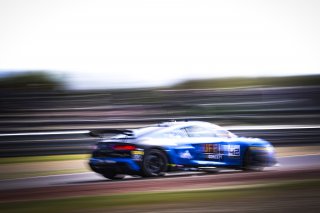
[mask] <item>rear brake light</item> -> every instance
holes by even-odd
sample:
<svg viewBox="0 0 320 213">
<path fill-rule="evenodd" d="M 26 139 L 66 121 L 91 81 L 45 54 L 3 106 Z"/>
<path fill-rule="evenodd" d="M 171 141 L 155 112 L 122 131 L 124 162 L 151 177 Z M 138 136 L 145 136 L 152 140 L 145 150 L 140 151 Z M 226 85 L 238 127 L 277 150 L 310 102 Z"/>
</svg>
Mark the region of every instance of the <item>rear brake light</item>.
<svg viewBox="0 0 320 213">
<path fill-rule="evenodd" d="M 132 145 L 116 145 L 112 148 L 115 150 L 118 150 L 131 151 L 136 149 L 136 147 Z"/>
</svg>

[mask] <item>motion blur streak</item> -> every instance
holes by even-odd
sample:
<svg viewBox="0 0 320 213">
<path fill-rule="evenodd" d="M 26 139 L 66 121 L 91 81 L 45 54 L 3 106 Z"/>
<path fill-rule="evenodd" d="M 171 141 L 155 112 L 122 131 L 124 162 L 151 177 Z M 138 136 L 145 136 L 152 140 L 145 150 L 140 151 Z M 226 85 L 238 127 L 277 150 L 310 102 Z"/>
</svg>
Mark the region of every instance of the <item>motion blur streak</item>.
<svg viewBox="0 0 320 213">
<path fill-rule="evenodd" d="M 75 131 L 55 131 L 15 133 L 4 134 L 0 134 L 0 147 L 4 149 L 0 149 L 0 157 L 26 156 L 43 155 L 68 154 L 79 154 L 90 153 L 94 144 L 95 146 L 96 140 L 88 135 L 89 130 L 79 130 Z M 261 137 L 271 141 L 275 145 L 279 146 L 300 145 L 307 145 L 318 144 L 320 137 L 318 133 L 320 128 L 318 125 L 306 126 L 275 125 L 273 126 L 226 126 L 227 129 L 231 130 L 239 136 L 256 137 Z"/>
<path fill-rule="evenodd" d="M 0 157 L 57 154 L 88 153 L 95 140 L 87 135 L 87 131 L 91 129 L 111 127 L 112 128 L 132 128 L 169 120 L 179 119 L 200 120 L 209 121 L 226 127 L 240 136 L 264 138 L 277 145 L 302 144 L 318 143 L 320 139 L 319 133 L 320 103 L 320 86 L 247 87 L 222 89 L 217 88 L 207 89 L 197 88 L 197 85 L 203 85 L 199 81 L 198 84 L 191 86 L 186 83 L 171 88 L 161 89 L 103 90 L 97 91 L 33 90 L 1 90 L 0 115 Z"/>
<path fill-rule="evenodd" d="M 1 100 L 0 105 L 0 133 L 49 131 L 56 130 L 89 129 L 108 126 L 123 126 L 127 127 L 138 126 L 168 119 L 198 119 L 210 121 L 224 126 L 249 124 L 254 125 L 318 125 L 320 116 L 320 87 L 316 86 L 308 87 L 253 88 L 189 90 L 163 90 L 153 89 L 97 91 L 63 91 L 37 92 L 27 93 L 22 91 L 16 92 L 0 91 Z"/>
<path fill-rule="evenodd" d="M 240 185 L 265 184 L 295 181 L 307 181 L 306 185 L 283 188 L 271 195 L 280 193 L 281 199 L 276 199 L 272 204 L 273 210 L 283 210 L 292 205 L 298 210 L 307 209 L 315 209 L 320 206 L 315 202 L 319 197 L 319 183 L 312 182 L 313 185 L 309 186 L 309 181 L 319 180 L 319 151 L 307 152 L 314 147 L 319 147 L 320 137 L 320 86 L 317 75 L 311 84 L 300 85 L 284 84 L 264 85 L 264 84 L 222 88 L 207 86 L 209 82 L 188 82 L 168 88 L 163 88 L 81 91 L 71 91 L 58 88 L 40 88 L 34 84 L 30 89 L 12 88 L 0 89 L 0 159 L 11 163 L 2 163 L 1 199 L 0 208 L 13 210 L 20 205 L 13 206 L 5 203 L 22 199 L 64 198 L 71 196 L 81 196 L 87 202 L 84 208 L 95 209 L 95 201 L 86 197 L 109 193 L 146 192 L 153 190 L 180 190 L 192 185 L 193 189 L 226 185 L 236 188 Z M 224 172 L 214 175 L 205 175 L 201 172 L 194 175 L 186 174 L 150 179 L 127 178 L 122 181 L 107 181 L 94 174 L 86 172 L 84 160 L 64 160 L 57 162 L 46 162 L 44 157 L 53 157 L 45 155 L 75 154 L 88 153 L 97 140 L 89 136 L 88 131 L 101 128 L 134 128 L 170 120 L 186 120 L 208 121 L 226 127 L 239 136 L 263 138 L 271 142 L 278 149 L 296 147 L 291 157 L 279 158 L 280 166 L 256 173 L 234 172 Z M 236 206 L 242 203 L 244 207 L 243 211 L 267 209 L 265 205 L 259 204 L 255 195 L 260 196 L 261 201 L 269 200 L 270 194 L 262 195 L 266 191 L 259 188 L 253 191 L 251 196 L 234 194 L 226 196 L 225 191 L 220 191 L 214 196 L 205 198 L 209 201 L 203 205 L 199 212 L 208 212 L 217 198 L 222 198 L 225 206 Z M 68 203 L 53 205 L 55 212 L 77 212 L 77 202 L 71 202 L 74 206 L 65 207 Z M 20 156 L 32 156 L 41 162 L 21 163 Z M 180 201 L 176 210 L 183 211 L 187 209 L 183 206 L 190 202 Z M 101 213 L 110 210 L 111 206 L 102 206 Z M 79 172 L 79 174 L 63 175 L 65 171 Z M 128 212 L 140 211 L 125 207 Z M 34 209 L 30 207 L 22 212 L 29 212 Z M 232 211 L 220 206 L 219 210 Z M 143 203 L 140 199 L 131 204 Z M 191 199 L 191 203 L 203 203 Z M 37 178 L 37 176 L 50 175 L 47 177 Z M 24 171 L 15 171 L 16 167 Z M 53 176 L 49 174 L 63 174 Z M 2 180 L 12 178 L 16 180 Z M 33 204 L 38 207 L 39 203 Z M 22 177 L 33 177 L 28 179 Z"/>
</svg>

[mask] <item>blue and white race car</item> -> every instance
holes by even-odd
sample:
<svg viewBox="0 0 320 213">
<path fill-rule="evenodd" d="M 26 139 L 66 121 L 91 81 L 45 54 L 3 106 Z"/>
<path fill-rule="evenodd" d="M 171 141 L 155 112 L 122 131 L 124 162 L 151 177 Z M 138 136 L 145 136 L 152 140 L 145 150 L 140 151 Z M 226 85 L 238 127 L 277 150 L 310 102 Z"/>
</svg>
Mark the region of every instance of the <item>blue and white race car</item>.
<svg viewBox="0 0 320 213">
<path fill-rule="evenodd" d="M 268 142 L 263 139 L 239 137 L 232 133 L 221 127 L 207 122 L 197 121 L 172 121 L 136 129 L 103 129 L 90 131 L 90 135 L 100 137 L 99 141 L 96 145 L 89 162 L 91 169 L 109 179 L 121 179 L 127 174 L 147 177 L 164 175 L 164 173 L 176 170 L 190 170 L 195 171 L 199 170 L 210 171 L 217 169 L 227 168 L 249 170 L 261 170 L 265 167 L 276 165 L 276 160 L 273 146 Z M 110 134 L 115 135 L 110 138 Z"/>
</svg>

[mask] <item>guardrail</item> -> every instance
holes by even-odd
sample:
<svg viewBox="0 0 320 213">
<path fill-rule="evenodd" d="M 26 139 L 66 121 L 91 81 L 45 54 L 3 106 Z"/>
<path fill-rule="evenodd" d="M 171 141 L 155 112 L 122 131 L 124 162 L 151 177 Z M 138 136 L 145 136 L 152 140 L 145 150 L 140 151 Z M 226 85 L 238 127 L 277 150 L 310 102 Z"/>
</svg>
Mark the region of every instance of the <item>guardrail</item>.
<svg viewBox="0 0 320 213">
<path fill-rule="evenodd" d="M 95 144 L 97 139 L 89 136 L 88 130 L 74 130 L 72 131 L 56 131 L 34 132 L 0 134 L 0 157 L 29 156 L 53 155 L 66 154 L 82 154 L 91 152 L 91 147 Z M 254 126 L 240 127 L 242 126 L 225 127 L 239 136 L 250 137 L 256 137 L 265 139 L 277 146 L 282 146 L 320 144 L 320 126 L 284 126 Z"/>
</svg>

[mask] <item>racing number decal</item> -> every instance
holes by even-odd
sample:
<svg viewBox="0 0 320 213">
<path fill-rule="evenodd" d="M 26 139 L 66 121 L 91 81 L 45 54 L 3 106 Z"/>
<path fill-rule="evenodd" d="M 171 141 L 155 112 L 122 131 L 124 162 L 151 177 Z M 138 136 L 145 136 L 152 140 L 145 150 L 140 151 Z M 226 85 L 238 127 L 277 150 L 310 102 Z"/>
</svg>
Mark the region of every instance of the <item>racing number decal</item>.
<svg viewBox="0 0 320 213">
<path fill-rule="evenodd" d="M 227 155 L 228 157 L 232 157 L 236 158 L 240 157 L 240 145 L 224 145 L 224 150 L 227 151 Z"/>
</svg>

